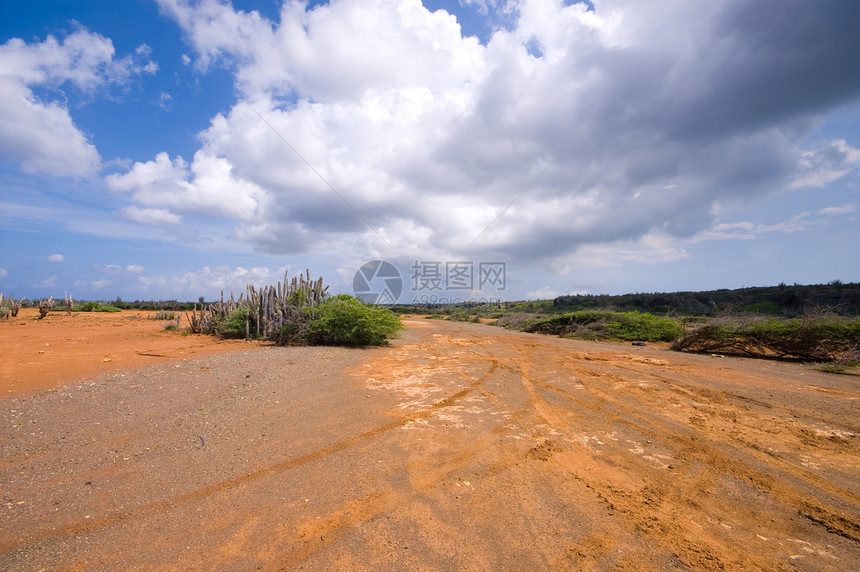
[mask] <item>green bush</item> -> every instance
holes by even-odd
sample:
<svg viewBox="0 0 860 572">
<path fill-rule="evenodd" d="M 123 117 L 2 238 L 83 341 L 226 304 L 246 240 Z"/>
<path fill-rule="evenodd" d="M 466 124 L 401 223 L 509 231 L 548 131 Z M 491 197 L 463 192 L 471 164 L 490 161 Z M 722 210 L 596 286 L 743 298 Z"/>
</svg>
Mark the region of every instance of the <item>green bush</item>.
<svg viewBox="0 0 860 572">
<path fill-rule="evenodd" d="M 80 306 L 73 308 L 73 311 L 84 312 L 122 312 L 121 308 L 116 307 L 111 305 L 101 305 L 96 302 L 87 302 Z"/>
<path fill-rule="evenodd" d="M 645 313 L 627 312 L 613 315 L 612 321 L 607 322 L 606 328 L 610 333 L 612 338 L 628 341 L 673 341 L 682 336 L 683 330 L 676 320 Z"/>
<path fill-rule="evenodd" d="M 403 327 L 398 317 L 386 308 L 365 304 L 356 298 L 348 295 L 340 295 L 325 301 L 320 305 L 306 310 L 313 318 L 308 327 L 308 338 L 311 343 L 330 345 L 358 346 L 383 345 Z"/>
<path fill-rule="evenodd" d="M 217 323 L 214 328 L 215 333 L 223 338 L 241 339 L 246 337 L 246 321 L 248 321 L 250 311 L 248 307 L 242 307 L 232 312 L 228 318 Z"/>
<path fill-rule="evenodd" d="M 683 329 L 679 322 L 673 318 L 661 317 L 646 313 L 630 312 L 617 312 L 594 310 L 586 310 L 567 313 L 559 316 L 533 319 L 524 323 L 520 329 L 525 331 L 581 338 L 590 340 L 603 339 L 612 339 L 630 341 L 674 341 L 683 334 Z"/>
</svg>

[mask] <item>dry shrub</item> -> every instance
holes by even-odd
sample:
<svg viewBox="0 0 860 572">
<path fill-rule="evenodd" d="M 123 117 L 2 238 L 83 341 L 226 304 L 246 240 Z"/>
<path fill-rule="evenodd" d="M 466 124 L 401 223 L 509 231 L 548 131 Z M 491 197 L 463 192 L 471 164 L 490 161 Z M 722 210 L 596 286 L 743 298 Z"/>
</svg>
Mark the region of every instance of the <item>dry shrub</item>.
<svg viewBox="0 0 860 572">
<path fill-rule="evenodd" d="M 755 316 L 739 316 L 714 319 L 689 331 L 679 340 L 673 344 L 672 349 L 682 351 L 716 353 L 754 357 L 792 358 L 816 362 L 827 362 L 845 359 L 856 353 L 860 340 L 860 319 L 848 319 L 823 311 L 813 311 L 798 319 L 767 318 Z"/>
</svg>

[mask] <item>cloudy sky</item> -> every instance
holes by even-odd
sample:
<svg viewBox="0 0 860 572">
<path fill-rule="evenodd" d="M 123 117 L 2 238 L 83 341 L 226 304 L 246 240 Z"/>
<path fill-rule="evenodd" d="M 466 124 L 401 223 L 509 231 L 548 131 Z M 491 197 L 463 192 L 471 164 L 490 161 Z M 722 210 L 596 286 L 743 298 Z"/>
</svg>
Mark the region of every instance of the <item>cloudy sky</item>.
<svg viewBox="0 0 860 572">
<path fill-rule="evenodd" d="M 355 271 L 366 261 L 387 260 L 403 274 L 403 302 L 422 294 L 457 297 L 549 298 L 559 294 L 694 290 L 801 282 L 860 281 L 860 33 L 860 5 L 856 1 L 738 0 L 598 0 L 576 3 L 557 0 L 334 0 L 323 2 L 267 0 L 89 0 L 6 0 L 0 4 L 0 292 L 33 298 L 67 292 L 79 299 L 192 299 L 279 280 L 286 269 L 322 275 L 336 292 L 352 292 Z M 504 281 L 481 280 L 481 270 L 504 262 Z"/>
</svg>

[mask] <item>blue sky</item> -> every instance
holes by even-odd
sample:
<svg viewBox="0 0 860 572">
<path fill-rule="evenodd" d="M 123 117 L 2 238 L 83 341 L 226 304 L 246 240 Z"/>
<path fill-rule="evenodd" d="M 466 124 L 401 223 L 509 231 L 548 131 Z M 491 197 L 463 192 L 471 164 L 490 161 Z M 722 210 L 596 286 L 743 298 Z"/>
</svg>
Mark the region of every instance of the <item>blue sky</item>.
<svg viewBox="0 0 860 572">
<path fill-rule="evenodd" d="M 365 261 L 386 260 L 401 270 L 405 302 L 420 295 L 443 298 L 549 298 L 562 294 L 693 290 L 775 284 L 859 280 L 860 73 L 860 7 L 854 1 L 798 2 L 707 2 L 610 0 L 578 3 L 544 0 L 427 1 L 343 0 L 329 2 L 138 0 L 8 0 L 0 4 L 0 292 L 32 298 L 70 294 L 79 299 L 194 299 L 281 279 L 285 270 L 323 275 L 333 291 L 351 293 L 355 272 Z M 472 288 L 415 289 L 432 266 L 476 272 Z M 480 286 L 478 267 L 504 261 L 505 281 Z"/>
</svg>

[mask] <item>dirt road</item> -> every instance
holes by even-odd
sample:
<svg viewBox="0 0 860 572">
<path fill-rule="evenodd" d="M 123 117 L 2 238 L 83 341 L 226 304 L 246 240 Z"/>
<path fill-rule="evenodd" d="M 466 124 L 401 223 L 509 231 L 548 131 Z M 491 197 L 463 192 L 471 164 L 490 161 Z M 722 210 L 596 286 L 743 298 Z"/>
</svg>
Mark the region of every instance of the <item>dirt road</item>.
<svg viewBox="0 0 860 572">
<path fill-rule="evenodd" d="M 333 348 L 259 348 L 110 375 L 35 395 L 0 400 L 1 491 L 0 566 L 4 570 L 182 569 L 427 570 L 652 569 L 860 570 L 860 386 L 856 377 L 828 375 L 800 365 L 681 354 L 650 347 L 580 342 L 509 332 L 489 326 L 414 319 L 393 347 L 362 351 Z"/>
</svg>

